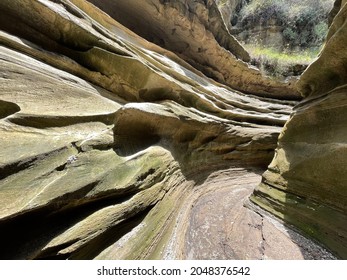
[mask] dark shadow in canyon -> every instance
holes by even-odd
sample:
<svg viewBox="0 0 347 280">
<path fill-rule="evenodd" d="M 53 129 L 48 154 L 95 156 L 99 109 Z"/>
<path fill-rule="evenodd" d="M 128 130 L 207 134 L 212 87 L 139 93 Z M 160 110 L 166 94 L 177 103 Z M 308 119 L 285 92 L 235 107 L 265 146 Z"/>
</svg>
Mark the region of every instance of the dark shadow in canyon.
<svg viewBox="0 0 347 280">
<path fill-rule="evenodd" d="M 132 216 L 116 225 L 109 228 L 103 233 L 96 238 L 88 242 L 78 250 L 72 254 L 66 254 L 56 255 L 59 251 L 73 244 L 66 243 L 58 247 L 54 247 L 41 251 L 50 241 L 93 213 L 108 206 L 118 204 L 126 201 L 133 196 L 129 195 L 119 198 L 102 198 L 79 205 L 63 210 L 58 207 L 54 209 L 54 204 L 47 207 L 43 207 L 23 214 L 19 217 L 14 217 L 6 221 L 1 222 L 0 227 L 0 259 L 4 260 L 17 259 L 90 259 L 96 256 L 103 250 L 114 243 L 133 228 L 140 224 L 152 207 L 152 205 L 143 211 Z"/>
</svg>

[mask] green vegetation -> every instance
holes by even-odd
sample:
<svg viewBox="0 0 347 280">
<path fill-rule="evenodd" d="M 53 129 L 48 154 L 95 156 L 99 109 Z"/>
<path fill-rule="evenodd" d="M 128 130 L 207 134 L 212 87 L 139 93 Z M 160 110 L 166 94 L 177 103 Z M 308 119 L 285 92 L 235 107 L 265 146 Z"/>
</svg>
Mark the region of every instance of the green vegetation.
<svg viewBox="0 0 347 280">
<path fill-rule="evenodd" d="M 281 51 L 275 48 L 267 47 L 251 44 L 244 45 L 246 49 L 250 54 L 252 58 L 251 64 L 258 66 L 265 74 L 277 76 L 290 76 L 300 75 L 307 65 L 312 62 L 314 58 L 316 58 L 319 52 L 319 48 L 312 48 L 300 51 Z"/>
<path fill-rule="evenodd" d="M 243 5 L 239 13 L 236 28 L 240 33 L 235 35 L 245 46 L 253 58 L 253 64 L 264 70 L 266 74 L 283 75 L 298 75 L 305 67 L 299 65 L 308 65 L 317 55 L 320 48 L 323 44 L 328 30 L 328 15 L 333 5 L 334 0 L 244 0 Z"/>
<path fill-rule="evenodd" d="M 266 26 L 273 25 L 282 26 L 283 28 L 282 32 L 284 41 L 284 45 L 293 48 L 297 47 L 302 48 L 316 47 L 322 44 L 325 38 L 328 29 L 327 16 L 332 7 L 333 0 L 252 0 L 242 8 L 240 12 L 240 25 L 244 28 L 255 26 Z"/>
</svg>

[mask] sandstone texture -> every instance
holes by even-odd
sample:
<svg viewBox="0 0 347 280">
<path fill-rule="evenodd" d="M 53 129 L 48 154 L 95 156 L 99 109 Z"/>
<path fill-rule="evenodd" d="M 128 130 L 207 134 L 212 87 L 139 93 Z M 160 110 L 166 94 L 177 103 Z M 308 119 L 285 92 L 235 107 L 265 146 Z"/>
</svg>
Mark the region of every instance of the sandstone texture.
<svg viewBox="0 0 347 280">
<path fill-rule="evenodd" d="M 287 234 L 285 228 L 247 200 L 274 155 L 278 137 L 299 98 L 292 85 L 265 77 L 247 64 L 248 54 L 228 32 L 213 1 L 158 1 L 2 0 L 0 6 L 0 237 L 1 259 L 199 259 L 220 258 L 253 259 L 310 258 L 315 259 L 336 258 L 326 250 L 296 233 Z M 333 204 L 343 212 L 344 197 L 322 192 L 322 204 Z M 342 108 L 341 99 L 327 99 L 330 108 Z M 222 238 L 224 243 L 216 250 L 206 245 L 199 252 L 199 244 L 218 243 Z M 335 141 L 333 130 L 326 140 L 321 136 L 318 141 Z M 328 152 L 319 154 L 323 161 L 334 156 Z M 217 225 L 223 226 L 225 238 L 218 235 Z M 343 178 L 335 193 L 343 195 Z M 329 123 L 327 119 L 321 123 L 323 131 Z M 334 123 L 342 129 L 343 124 L 334 119 Z M 315 108 L 320 111 L 319 102 L 314 100 Z M 344 148 L 336 143 L 336 153 Z M 207 226 L 196 230 L 201 221 Z M 303 109 L 310 104 L 306 101 L 300 105 Z M 286 247 L 288 251 L 277 251 L 279 247 Z M 309 69 L 306 74 L 307 84 L 310 79 Z M 335 118 L 343 119 L 342 111 Z M 317 125 L 306 132 L 316 131 Z"/>
<path fill-rule="evenodd" d="M 347 218 L 346 161 L 346 89 L 346 23 L 347 7 L 345 3 L 341 3 L 341 8 L 331 25 L 326 43 L 319 57 L 304 73 L 298 83 L 298 89 L 305 97 L 304 101 L 295 107 L 293 113 L 281 133 L 274 158 L 268 169 L 263 175 L 262 182 L 252 197 L 253 201 L 278 216 L 296 226 L 309 235 L 320 241 L 343 258 L 347 258 L 347 244 L 346 240 L 347 228 L 346 222 Z"/>
<path fill-rule="evenodd" d="M 167 1 L 151 0 L 138 1 L 134 0 L 107 1 L 97 0 L 91 0 L 91 2 L 110 14 L 115 19 L 141 36 L 173 52 L 206 75 L 237 90 L 265 97 L 273 97 L 289 99 L 301 99 L 295 88 L 295 80 L 279 81 L 262 75 L 258 70 L 246 63 L 250 60 L 249 55 L 229 33 L 214 0 L 203 1 L 171 0 Z"/>
</svg>

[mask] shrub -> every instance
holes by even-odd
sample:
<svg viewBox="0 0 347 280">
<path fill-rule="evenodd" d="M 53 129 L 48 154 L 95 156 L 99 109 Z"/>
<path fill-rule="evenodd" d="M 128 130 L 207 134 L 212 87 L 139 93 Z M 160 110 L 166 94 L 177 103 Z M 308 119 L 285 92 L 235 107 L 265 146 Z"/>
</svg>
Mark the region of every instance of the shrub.
<svg viewBox="0 0 347 280">
<path fill-rule="evenodd" d="M 321 22 L 316 25 L 315 25 L 314 29 L 314 33 L 317 41 L 323 41 L 325 38 L 328 31 L 328 24 L 325 22 Z"/>
<path fill-rule="evenodd" d="M 327 20 L 328 14 L 333 4 L 334 0 L 253 0 L 246 4 L 245 4 L 240 12 L 240 21 L 237 25 L 243 30 L 252 28 L 252 26 L 265 26 L 269 25 L 269 21 L 275 21 L 276 25 L 283 27 L 283 37 L 286 45 L 292 47 L 309 48 L 322 44 L 326 35 L 327 29 Z"/>
<path fill-rule="evenodd" d="M 245 46 L 251 55 L 253 64 L 257 66 L 267 74 L 278 76 L 299 75 L 302 70 L 315 58 L 324 42 L 328 29 L 328 15 L 335 0 L 245 0 L 244 5 L 240 11 L 239 20 L 236 30 L 242 30 L 239 40 L 244 40 Z M 275 25 L 277 32 L 282 32 L 282 40 L 264 40 L 264 34 L 267 35 L 267 27 Z M 252 35 L 252 29 L 256 30 Z M 265 28 L 259 28 L 260 25 Z"/>
<path fill-rule="evenodd" d="M 296 41 L 298 36 L 297 32 L 296 32 L 290 27 L 286 27 L 283 31 L 283 35 L 285 40 L 291 42 L 292 42 Z"/>
</svg>

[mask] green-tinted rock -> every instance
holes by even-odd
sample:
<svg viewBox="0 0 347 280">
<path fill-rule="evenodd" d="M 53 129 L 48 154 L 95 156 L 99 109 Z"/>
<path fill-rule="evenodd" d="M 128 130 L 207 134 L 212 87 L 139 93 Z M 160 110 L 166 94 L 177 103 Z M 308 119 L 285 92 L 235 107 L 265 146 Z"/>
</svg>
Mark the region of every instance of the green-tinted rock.
<svg viewBox="0 0 347 280">
<path fill-rule="evenodd" d="M 295 107 L 292 115 L 282 131 L 279 140 L 274 159 L 263 176 L 262 182 L 253 194 L 252 201 L 285 220 L 322 243 L 342 258 L 347 258 L 347 190 L 346 186 L 347 178 L 347 131 L 346 127 L 347 113 L 347 91 L 346 56 L 347 8 L 345 4 L 332 23 L 326 44 L 320 56 L 306 71 L 301 78 L 298 84 L 299 89 L 306 98 L 303 102 Z"/>
</svg>

